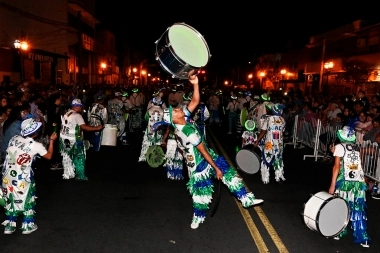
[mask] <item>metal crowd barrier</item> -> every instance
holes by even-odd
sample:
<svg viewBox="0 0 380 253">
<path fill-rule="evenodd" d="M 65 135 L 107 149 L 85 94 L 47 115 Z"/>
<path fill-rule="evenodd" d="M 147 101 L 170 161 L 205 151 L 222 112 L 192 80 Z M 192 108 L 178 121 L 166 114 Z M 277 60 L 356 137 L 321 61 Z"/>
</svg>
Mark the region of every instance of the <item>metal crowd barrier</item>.
<svg viewBox="0 0 380 253">
<path fill-rule="evenodd" d="M 308 154 L 303 157 L 304 161 L 308 157 L 312 157 L 316 161 L 320 158 L 332 158 L 332 154 L 329 150 L 329 145 L 334 143 L 337 137 L 336 132 L 343 126 L 339 125 L 335 126 L 328 125 L 324 126 L 320 120 L 313 119 L 308 123 L 304 119 L 300 119 L 298 115 L 295 117 L 294 124 L 292 128 L 291 137 L 289 142 L 285 142 L 284 146 L 289 145 L 293 145 L 293 147 L 297 149 L 297 145 L 306 146 L 313 150 L 312 154 Z M 380 182 L 380 164 L 380 148 L 376 142 L 372 143 L 369 141 L 364 141 L 359 144 L 363 171 L 364 169 L 365 176 L 373 180 Z"/>
</svg>

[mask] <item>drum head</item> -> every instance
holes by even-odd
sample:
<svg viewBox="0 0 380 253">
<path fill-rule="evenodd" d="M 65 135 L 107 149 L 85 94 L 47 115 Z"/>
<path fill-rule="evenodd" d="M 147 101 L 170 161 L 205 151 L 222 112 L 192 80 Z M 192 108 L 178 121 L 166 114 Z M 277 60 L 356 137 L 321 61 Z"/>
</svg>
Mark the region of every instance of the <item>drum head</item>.
<svg viewBox="0 0 380 253">
<path fill-rule="evenodd" d="M 248 174 L 253 174 L 257 173 L 260 169 L 261 165 L 260 160 L 258 155 L 251 150 L 245 149 L 241 149 L 236 155 L 236 160 L 237 168 L 242 171 Z"/>
<path fill-rule="evenodd" d="M 193 28 L 187 25 L 183 24 L 175 24 L 169 28 L 168 35 L 171 47 L 172 47 L 176 55 L 182 60 L 191 66 L 200 68 L 206 66 L 209 60 L 210 55 L 209 53 L 209 49 L 202 35 Z"/>
<path fill-rule="evenodd" d="M 248 112 L 246 108 L 244 108 L 241 110 L 240 117 L 240 123 L 243 128 L 245 125 L 246 119 L 247 121 Z"/>
<path fill-rule="evenodd" d="M 149 147 L 146 153 L 146 160 L 149 166 L 153 167 L 151 168 L 156 168 L 163 164 L 165 155 L 161 146 L 155 145 Z"/>
<path fill-rule="evenodd" d="M 327 202 L 321 209 L 319 214 L 318 221 L 318 228 L 320 233 L 326 237 L 333 237 L 340 233 L 347 225 L 349 221 L 349 209 L 346 201 L 342 198 L 336 197 Z"/>
</svg>

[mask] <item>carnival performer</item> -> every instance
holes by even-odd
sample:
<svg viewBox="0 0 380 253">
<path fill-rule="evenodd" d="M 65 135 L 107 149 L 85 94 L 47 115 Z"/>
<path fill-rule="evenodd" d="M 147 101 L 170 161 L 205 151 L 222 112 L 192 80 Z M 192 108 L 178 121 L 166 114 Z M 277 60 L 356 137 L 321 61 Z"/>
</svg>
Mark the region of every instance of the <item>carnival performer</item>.
<svg viewBox="0 0 380 253">
<path fill-rule="evenodd" d="M 116 96 L 114 98 L 109 100 L 108 103 L 108 123 L 113 125 L 117 125 L 117 137 L 119 138 L 123 145 L 128 145 L 126 137 L 126 133 L 125 130 L 126 126 L 124 116 L 125 111 L 124 107 L 124 103 L 122 101 L 122 96 L 121 92 L 115 92 L 114 96 Z"/>
<path fill-rule="evenodd" d="M 241 148 L 243 148 L 248 145 L 254 145 L 258 138 L 257 133 L 255 130 L 256 129 L 256 125 L 254 121 L 252 120 L 247 120 L 245 123 L 245 130 L 242 135 L 242 143 Z"/>
<path fill-rule="evenodd" d="M 103 126 L 101 125 L 94 127 L 86 125 L 83 118 L 81 114 L 83 110 L 83 105 L 80 99 L 74 99 L 71 103 L 71 109 L 63 116 L 61 118 L 62 125 L 59 139 L 60 143 L 60 151 L 63 158 L 62 165 L 63 163 L 63 179 L 70 179 L 75 177 L 79 180 L 89 180 L 85 175 L 85 161 L 86 157 L 85 148 L 83 142 L 83 131 L 99 131 L 103 129 Z"/>
<path fill-rule="evenodd" d="M 228 128 L 228 132 L 227 134 L 231 135 L 234 128 L 236 131 L 238 119 L 239 106 L 239 102 L 237 100 L 237 96 L 234 94 L 231 95 L 231 100 L 227 105 L 226 109 L 228 112 L 228 117 L 229 123 Z"/>
<path fill-rule="evenodd" d="M 135 131 L 133 129 L 140 128 L 142 127 L 142 123 L 143 117 L 142 119 L 143 114 L 143 110 L 142 106 L 144 106 L 145 102 L 145 98 L 143 94 L 141 93 L 137 87 L 136 87 L 132 89 L 132 93 L 129 98 L 133 106 L 131 115 L 132 125 L 132 129 L 130 130 L 131 132 Z"/>
<path fill-rule="evenodd" d="M 204 222 L 210 201 L 211 202 L 213 189 L 212 176 L 223 182 L 227 186 L 234 196 L 240 200 L 245 208 L 264 202 L 260 199 L 256 199 L 252 192 L 248 192 L 246 187 L 234 168 L 228 165 L 227 161 L 222 156 L 218 156 L 213 150 L 208 148 L 201 134 L 196 126 L 186 121 L 185 114 L 190 115 L 195 110 L 200 100 L 200 98 L 197 75 L 193 75 L 194 71 L 191 71 L 189 77 L 190 84 L 193 84 L 193 98 L 184 112 L 181 108 L 174 108 L 170 107 L 164 111 L 164 121 L 174 127 L 178 146 L 182 151 L 188 170 L 189 175 L 188 190 L 192 196 L 194 212 L 191 224 L 191 229 L 197 229 L 200 223 Z"/>
<path fill-rule="evenodd" d="M 285 129 L 286 124 L 284 118 L 281 116 L 284 108 L 282 104 L 274 104 L 272 105 L 267 105 L 268 114 L 261 116 L 261 130 L 257 139 L 255 142 L 254 146 L 259 146 L 261 153 L 261 175 L 263 183 L 265 184 L 269 183 L 269 177 L 270 175 L 269 170 L 272 165 L 275 173 L 275 180 L 279 183 L 285 180 L 284 176 L 283 151 L 284 147 L 283 142 L 283 133 Z"/>
<path fill-rule="evenodd" d="M 215 91 L 209 98 L 207 101 L 208 107 L 210 111 L 210 122 L 209 120 L 210 125 L 214 124 L 214 122 L 219 126 L 221 126 L 221 123 L 219 115 L 219 110 L 220 102 L 219 95 L 220 95 L 219 91 Z"/>
<path fill-rule="evenodd" d="M 206 140 L 206 122 L 209 118 L 210 117 L 210 113 L 206 105 L 206 104 L 201 101 L 199 103 L 192 114 L 192 118 L 194 122 L 197 126 L 205 140 Z"/>
<path fill-rule="evenodd" d="M 332 175 L 331 184 L 328 192 L 331 194 L 337 194 L 347 201 L 350 211 L 351 228 L 353 231 L 354 242 L 368 248 L 371 241 L 367 233 L 366 196 L 367 185 L 364 178 L 364 172 L 363 172 L 359 146 L 354 144 L 356 140 L 354 131 L 354 127 L 346 126 L 342 129 L 337 131 L 337 135 L 341 143 L 334 146 L 332 150 L 334 158 L 334 165 L 332 171 Z M 347 226 L 339 235 L 333 238 L 337 240 L 348 233 Z"/>
<path fill-rule="evenodd" d="M 89 125 L 93 127 L 96 127 L 100 125 L 104 125 L 105 124 L 103 123 L 108 121 L 108 114 L 107 109 L 104 105 L 104 97 L 101 95 L 97 97 L 96 102 L 91 105 L 89 109 L 87 114 Z M 102 136 L 102 131 L 94 131 L 96 132 L 91 132 L 91 144 L 95 152 L 98 152 L 100 148 Z"/>
<path fill-rule="evenodd" d="M 128 92 L 124 91 L 122 94 L 122 98 L 121 101 L 123 102 L 124 106 L 124 113 L 123 115 L 125 123 L 126 142 L 126 144 L 130 144 L 128 142 L 128 134 L 132 128 L 132 124 L 131 113 L 133 106 L 130 100 L 128 94 L 129 96 Z"/>
<path fill-rule="evenodd" d="M 271 105 L 272 104 L 270 101 L 271 99 L 269 93 L 263 93 L 260 97 L 261 102 L 257 105 L 257 107 L 252 116 L 253 120 L 254 120 L 259 131 L 261 130 L 261 125 L 262 121 L 261 120 L 262 116 L 267 114 L 267 105 Z"/>
<path fill-rule="evenodd" d="M 47 159 L 52 159 L 54 142 L 57 138 L 57 133 L 52 133 L 49 139 L 49 146 L 48 150 L 40 143 L 35 141 L 35 138 L 40 135 L 42 123 L 31 118 L 24 120 L 21 124 L 21 133 L 11 138 L 8 145 L 6 158 L 2 174 L 2 189 L 6 202 L 5 208 L 6 220 L 1 224 L 5 226 L 4 234 L 12 234 L 16 229 L 16 223 L 18 215 L 23 215 L 23 219 L 21 227 L 22 234 L 29 234 L 37 230 L 37 226 L 35 223 L 36 187 L 33 175 L 32 164 L 35 157 L 39 155 Z"/>
<path fill-rule="evenodd" d="M 165 157 L 165 161 L 163 165 L 166 169 L 167 174 L 167 178 L 173 180 L 182 180 L 184 179 L 183 172 L 183 157 L 178 147 L 174 132 L 174 127 L 170 125 L 166 126 L 166 130 L 162 140 L 162 144 L 161 145 L 166 148 Z"/>
<path fill-rule="evenodd" d="M 140 156 L 138 162 L 142 162 L 146 161 L 146 153 L 149 147 L 153 145 L 161 145 L 163 135 L 163 131 L 164 130 L 160 129 L 157 131 L 155 131 L 154 126 L 155 123 L 162 121 L 163 113 L 162 104 L 163 102 L 160 98 L 159 102 L 155 97 L 152 101 L 153 105 L 149 108 L 148 113 L 149 117 L 148 122 L 148 124 L 144 133 L 142 144 L 142 146 Z"/>
</svg>

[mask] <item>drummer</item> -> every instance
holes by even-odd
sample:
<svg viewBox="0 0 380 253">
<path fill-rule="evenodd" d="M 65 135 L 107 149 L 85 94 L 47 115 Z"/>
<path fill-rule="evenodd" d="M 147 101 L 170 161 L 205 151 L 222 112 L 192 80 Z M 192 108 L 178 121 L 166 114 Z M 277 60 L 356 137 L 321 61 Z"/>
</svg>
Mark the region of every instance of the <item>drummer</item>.
<svg viewBox="0 0 380 253">
<path fill-rule="evenodd" d="M 155 145 L 161 145 L 163 137 L 163 130 L 161 129 L 157 131 L 154 131 L 154 124 L 158 122 L 162 121 L 163 113 L 163 107 L 162 109 L 163 101 L 158 93 L 152 100 L 152 105 L 148 110 L 148 124 L 144 133 L 140 155 L 138 161 L 139 162 L 145 162 L 146 160 L 146 154 L 149 147 Z"/>
<path fill-rule="evenodd" d="M 329 194 L 337 194 L 341 197 L 346 200 L 350 209 L 350 213 L 351 227 L 353 231 L 354 242 L 361 245 L 363 247 L 369 247 L 371 240 L 367 234 L 366 195 L 367 185 L 364 179 L 364 173 L 361 166 L 362 162 L 360 156 L 359 147 L 354 144 L 356 139 L 354 127 L 346 126 L 342 129 L 337 131 L 337 135 L 341 143 L 336 145 L 332 148 L 334 159 L 331 184 L 329 190 Z M 347 227 L 338 235 L 334 239 L 338 240 L 343 236 L 347 234 Z"/>
<path fill-rule="evenodd" d="M 283 110 L 283 104 L 275 104 L 273 105 L 267 105 L 268 114 L 262 116 L 260 122 L 261 120 L 261 130 L 257 140 L 256 140 L 254 145 L 259 147 L 261 151 L 261 175 L 263 183 L 265 184 L 269 183 L 269 171 L 272 166 L 275 173 L 275 179 L 278 183 L 282 183 L 282 181 L 285 181 L 284 175 L 283 152 L 284 147 L 283 142 L 283 133 L 285 129 L 285 120 L 282 116 Z"/>
<path fill-rule="evenodd" d="M 257 132 L 255 132 L 256 126 L 255 122 L 252 120 L 248 120 L 245 122 L 245 126 L 246 130 L 243 132 L 242 137 L 242 145 L 241 147 L 243 148 L 248 145 L 254 145 L 254 144 L 257 139 Z"/>
<path fill-rule="evenodd" d="M 192 196 L 194 209 L 192 222 L 190 228 L 197 229 L 200 223 L 204 223 L 208 206 L 212 199 L 212 193 L 213 189 L 212 176 L 223 182 L 230 190 L 242 203 L 243 207 L 247 208 L 256 204 L 263 203 L 262 199 L 256 199 L 252 192 L 247 191 L 246 187 L 242 180 L 236 172 L 236 170 L 228 164 L 224 157 L 218 155 L 206 145 L 201 134 L 196 126 L 186 121 L 185 114 L 190 115 L 195 109 L 200 101 L 200 97 L 198 83 L 198 79 L 196 75 L 190 75 L 195 72 L 190 72 L 189 80 L 193 87 L 193 96 L 191 101 L 186 109 L 169 107 L 169 110 L 165 110 L 163 120 L 174 127 L 178 146 L 182 150 L 188 170 L 189 176 L 188 188 Z"/>
</svg>

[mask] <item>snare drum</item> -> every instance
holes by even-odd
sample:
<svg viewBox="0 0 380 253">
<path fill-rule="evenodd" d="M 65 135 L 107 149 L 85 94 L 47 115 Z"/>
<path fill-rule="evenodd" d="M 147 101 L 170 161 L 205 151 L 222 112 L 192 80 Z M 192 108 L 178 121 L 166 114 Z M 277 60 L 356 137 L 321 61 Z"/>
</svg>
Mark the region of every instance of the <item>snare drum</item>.
<svg viewBox="0 0 380 253">
<path fill-rule="evenodd" d="M 188 79 L 188 74 L 191 70 L 195 70 L 195 74 L 202 67 L 206 66 L 211 56 L 209 50 L 208 46 L 202 35 L 192 27 L 184 23 L 176 23 L 168 28 L 160 38 L 155 42 L 156 46 L 156 59 L 162 68 L 172 76 L 172 78 L 184 79 Z"/>
<path fill-rule="evenodd" d="M 313 195 L 312 196 L 305 205 L 303 214 L 305 223 L 307 227 L 314 231 L 319 233 L 324 236 L 328 238 L 335 237 L 345 229 L 349 221 L 349 208 L 347 202 L 341 197 L 332 195 L 326 192 L 322 191 Z"/>
<path fill-rule="evenodd" d="M 260 152 L 258 148 L 254 148 L 248 149 L 249 148 L 244 148 L 240 150 L 239 150 L 235 158 L 237 166 L 238 169 L 248 174 L 254 174 L 258 172 L 260 170 L 261 166 L 261 162 L 260 158 L 259 153 Z"/>
</svg>

